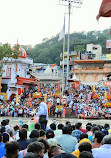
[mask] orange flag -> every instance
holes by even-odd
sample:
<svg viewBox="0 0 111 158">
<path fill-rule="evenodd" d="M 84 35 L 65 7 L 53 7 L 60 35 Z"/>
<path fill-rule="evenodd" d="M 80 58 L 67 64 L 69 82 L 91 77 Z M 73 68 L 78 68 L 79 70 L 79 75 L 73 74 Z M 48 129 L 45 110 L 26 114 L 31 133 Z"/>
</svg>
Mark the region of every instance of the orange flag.
<svg viewBox="0 0 111 158">
<path fill-rule="evenodd" d="M 55 67 L 56 65 L 57 64 L 53 64 L 52 67 Z"/>
<path fill-rule="evenodd" d="M 60 92 L 60 83 L 58 83 L 57 92 Z"/>
<path fill-rule="evenodd" d="M 40 91 L 40 86 L 39 82 L 37 82 L 37 86 L 38 90 L 37 88 L 38 94 Z"/>
</svg>

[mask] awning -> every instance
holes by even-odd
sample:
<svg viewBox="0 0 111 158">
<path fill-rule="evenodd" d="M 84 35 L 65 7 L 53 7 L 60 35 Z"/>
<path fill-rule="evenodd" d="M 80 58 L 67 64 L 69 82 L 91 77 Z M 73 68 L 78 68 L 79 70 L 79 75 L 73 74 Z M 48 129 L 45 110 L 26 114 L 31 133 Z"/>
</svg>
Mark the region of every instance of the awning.
<svg viewBox="0 0 111 158">
<path fill-rule="evenodd" d="M 28 84 L 32 84 L 36 85 L 37 83 L 37 81 L 38 79 L 25 78 L 21 77 L 17 77 L 17 84 L 19 85 Z"/>
</svg>

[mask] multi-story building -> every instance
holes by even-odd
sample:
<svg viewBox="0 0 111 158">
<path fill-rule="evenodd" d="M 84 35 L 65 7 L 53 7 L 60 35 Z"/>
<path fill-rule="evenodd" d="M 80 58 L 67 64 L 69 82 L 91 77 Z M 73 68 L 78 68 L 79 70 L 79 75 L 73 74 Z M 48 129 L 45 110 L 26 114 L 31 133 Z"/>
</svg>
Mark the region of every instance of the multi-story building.
<svg viewBox="0 0 111 158">
<path fill-rule="evenodd" d="M 74 62 L 77 61 L 81 60 L 79 61 L 91 60 L 101 60 L 102 54 L 102 47 L 100 45 L 88 44 L 83 45 L 79 44 L 81 45 L 74 45 L 74 46 L 73 50 L 75 51 L 71 51 L 69 55 L 69 78 L 73 78 L 73 70 L 78 70 L 79 67 L 78 62 Z M 65 81 L 66 81 L 67 65 L 67 52 L 65 52 L 64 55 L 64 71 Z M 61 52 L 60 56 L 61 58 L 60 64 L 61 68 L 63 65 L 63 56 Z"/>
<path fill-rule="evenodd" d="M 76 62 L 78 66 L 78 70 L 77 68 L 74 72 L 71 73 L 74 74 L 75 72 L 76 77 L 80 80 L 82 84 L 93 85 L 95 84 L 96 85 L 101 81 L 105 80 L 103 79 L 108 79 L 111 75 L 111 60 L 77 60 L 74 62 Z"/>
</svg>

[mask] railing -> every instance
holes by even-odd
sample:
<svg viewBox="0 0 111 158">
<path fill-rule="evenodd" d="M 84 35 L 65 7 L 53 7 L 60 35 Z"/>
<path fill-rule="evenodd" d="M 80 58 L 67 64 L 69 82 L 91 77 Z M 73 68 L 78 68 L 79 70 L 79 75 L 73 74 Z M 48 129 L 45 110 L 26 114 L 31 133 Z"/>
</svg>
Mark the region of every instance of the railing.
<svg viewBox="0 0 111 158">
<path fill-rule="evenodd" d="M 55 79 L 59 80 L 63 77 L 62 76 L 61 74 L 50 74 L 52 73 L 42 74 L 36 73 L 32 72 L 34 73 L 30 73 L 37 78 L 42 79 L 46 79 L 49 80 L 47 79 L 53 80 L 57 80 Z"/>
<path fill-rule="evenodd" d="M 12 58 L 4 57 L 2 61 L 2 62 L 6 62 L 4 63 L 9 62 L 15 62 L 20 61 L 24 63 L 31 64 L 33 64 L 33 59 L 29 58 L 24 59 L 20 58 L 16 59 Z"/>
</svg>

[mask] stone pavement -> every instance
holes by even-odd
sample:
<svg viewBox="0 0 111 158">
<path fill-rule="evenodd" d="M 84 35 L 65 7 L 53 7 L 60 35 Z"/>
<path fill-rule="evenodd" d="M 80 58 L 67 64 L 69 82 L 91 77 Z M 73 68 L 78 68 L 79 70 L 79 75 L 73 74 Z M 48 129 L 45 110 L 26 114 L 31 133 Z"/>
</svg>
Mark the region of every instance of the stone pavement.
<svg viewBox="0 0 111 158">
<path fill-rule="evenodd" d="M 88 119 L 82 119 L 68 118 L 57 118 L 53 117 L 55 118 L 49 118 L 48 126 L 49 125 L 51 124 L 53 119 L 56 119 L 57 123 L 60 123 L 65 124 L 66 121 L 70 121 L 72 125 L 73 124 L 74 124 L 78 122 L 81 122 L 83 126 L 84 129 L 86 125 L 88 122 L 89 122 L 93 124 L 96 123 L 94 124 L 103 125 L 106 123 L 108 123 L 111 127 L 111 120 L 101 119 L 103 120 L 97 120 L 93 119 L 95 120 L 90 119 L 92 120 Z M 20 118 L 17 117 L 0 117 L 0 123 L 3 119 L 7 119 L 8 118 L 10 120 L 10 124 L 12 127 L 17 124 L 18 124 L 19 120 L 22 120 L 23 122 L 24 123 L 29 124 L 34 121 L 30 119 L 32 118 L 18 117 Z"/>
</svg>

